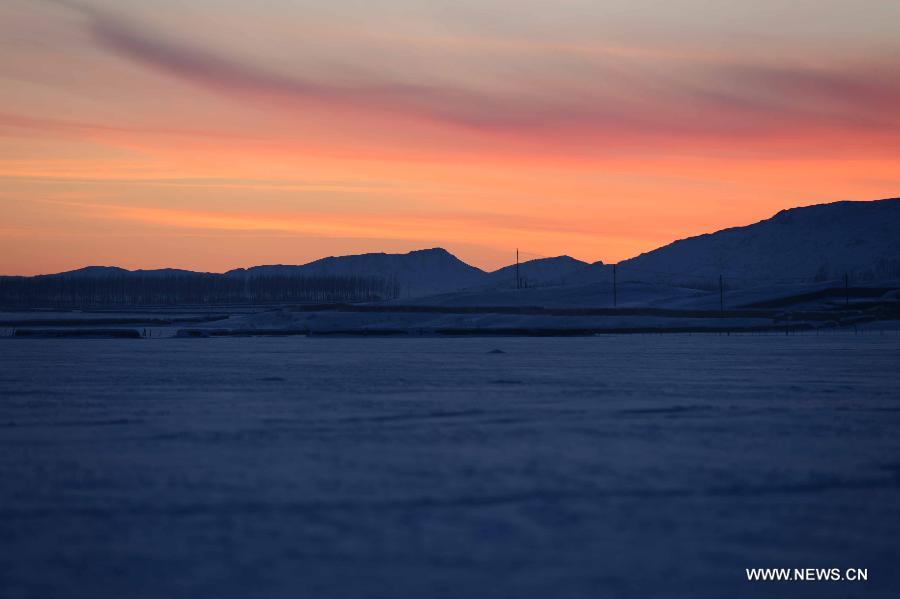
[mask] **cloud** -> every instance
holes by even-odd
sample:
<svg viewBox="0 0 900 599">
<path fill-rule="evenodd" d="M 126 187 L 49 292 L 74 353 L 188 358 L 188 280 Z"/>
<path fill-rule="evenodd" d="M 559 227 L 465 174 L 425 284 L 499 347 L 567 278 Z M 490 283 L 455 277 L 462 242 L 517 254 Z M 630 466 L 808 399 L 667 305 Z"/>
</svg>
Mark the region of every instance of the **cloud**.
<svg viewBox="0 0 900 599">
<path fill-rule="evenodd" d="M 598 140 L 608 144 L 684 140 L 718 140 L 725 137 L 748 140 L 772 138 L 801 139 L 804 135 L 819 136 L 822 131 L 871 134 L 873 129 L 897 129 L 898 123 L 894 108 L 900 101 L 896 65 L 879 70 L 819 69 L 792 65 L 710 63 L 708 57 L 698 63 L 685 56 L 679 61 L 657 60 L 652 56 L 608 57 L 593 64 L 588 57 L 570 72 L 535 69 L 528 81 L 503 81 L 509 85 L 483 90 L 474 83 L 455 87 L 404 83 L 375 72 L 356 76 L 356 83 L 336 84 L 299 73 L 283 74 L 176 40 L 120 15 L 69 0 L 52 0 L 79 10 L 88 20 L 90 32 L 98 44 L 118 56 L 238 100 L 274 104 L 292 109 L 322 108 L 386 120 L 415 120 L 486 135 L 524 137 L 543 143 L 564 143 L 582 140 Z"/>
<path fill-rule="evenodd" d="M 162 37 L 132 21 L 95 7 L 66 0 L 49 0 L 77 10 L 87 18 L 91 34 L 100 45 L 122 58 L 210 89 L 227 96 L 243 99 L 250 97 L 273 100 L 286 100 L 299 104 L 349 108 L 353 110 L 402 112 L 422 116 L 430 116 L 453 109 L 448 104 L 475 102 L 475 98 L 461 91 L 390 81 L 361 81 L 355 85 L 338 85 L 296 75 L 286 75 L 228 58 L 214 52 Z"/>
<path fill-rule="evenodd" d="M 491 243 L 498 232 L 508 232 L 555 235 L 568 238 L 593 239 L 597 231 L 583 223 L 568 223 L 550 218 L 519 215 L 443 211 L 439 213 L 372 212 L 356 213 L 321 211 L 264 214 L 253 212 L 232 212 L 129 205 L 45 198 L 38 202 L 77 211 L 89 217 L 118 221 L 130 221 L 176 229 L 293 234 L 306 236 L 338 238 L 342 237 L 392 239 L 440 239 L 460 230 L 468 230 L 470 238 L 476 238 L 485 243 Z"/>
</svg>

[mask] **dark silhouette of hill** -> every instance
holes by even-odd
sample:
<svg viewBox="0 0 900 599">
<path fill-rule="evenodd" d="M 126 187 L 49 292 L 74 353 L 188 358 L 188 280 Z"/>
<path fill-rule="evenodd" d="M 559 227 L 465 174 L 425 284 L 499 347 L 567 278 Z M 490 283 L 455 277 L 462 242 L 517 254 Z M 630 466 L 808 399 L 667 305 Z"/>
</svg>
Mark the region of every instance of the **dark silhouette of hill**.
<svg viewBox="0 0 900 599">
<path fill-rule="evenodd" d="M 266 276 L 334 276 L 338 277 L 357 276 L 375 277 L 396 283 L 402 295 L 418 296 L 466 288 L 480 283 L 487 276 L 485 272 L 462 261 L 443 248 L 412 251 L 404 254 L 370 253 L 366 254 L 324 258 L 302 265 L 269 265 L 229 271 L 225 276 L 251 279 Z"/>
<path fill-rule="evenodd" d="M 616 264 L 618 282 L 635 281 L 700 289 L 716 289 L 721 275 L 730 289 L 789 282 L 800 284 L 848 279 L 855 284 L 900 278 L 900 198 L 863 202 L 839 202 L 783 210 L 772 217 L 756 223 L 680 240 Z M 213 297 L 238 301 L 304 301 L 309 300 L 352 301 L 414 297 L 468 290 L 516 288 L 516 265 L 510 265 L 489 273 L 467 264 L 441 247 L 398 254 L 377 253 L 323 258 L 303 265 L 269 265 L 231 270 L 224 274 L 202 273 L 170 268 L 132 271 L 112 266 L 91 266 L 54 275 L 31 277 L 0 277 L 0 289 L 8 300 L 15 287 L 20 298 L 43 294 L 61 298 L 67 293 L 103 295 L 120 303 L 130 298 L 172 297 L 201 302 Z M 518 267 L 519 277 L 527 287 L 574 286 L 611 282 L 612 266 L 598 262 L 590 265 L 566 255 L 523 262 Z M 85 281 L 79 286 L 70 281 Z"/>
<path fill-rule="evenodd" d="M 678 241 L 622 262 L 621 273 L 628 275 L 674 279 L 679 277 L 715 279 L 721 274 L 733 282 L 760 283 L 783 281 L 823 281 L 843 278 L 845 274 L 857 282 L 900 277 L 900 198 L 866 202 L 840 202 L 783 210 L 770 218 L 751 225 L 731 228 Z"/>
<path fill-rule="evenodd" d="M 523 287 L 537 287 L 564 282 L 567 277 L 584 269 L 589 264 L 568 256 L 555 257 L 536 259 L 524 262 L 516 266 L 515 264 L 507 266 L 490 273 L 484 278 L 482 285 L 493 288 L 516 288 L 516 276 L 520 278 Z"/>
</svg>

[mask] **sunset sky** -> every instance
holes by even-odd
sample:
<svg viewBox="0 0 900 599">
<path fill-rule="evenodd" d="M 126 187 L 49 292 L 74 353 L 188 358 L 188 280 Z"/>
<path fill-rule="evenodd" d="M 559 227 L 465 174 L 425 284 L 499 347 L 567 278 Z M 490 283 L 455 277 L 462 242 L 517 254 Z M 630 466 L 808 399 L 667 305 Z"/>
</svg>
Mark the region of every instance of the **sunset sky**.
<svg viewBox="0 0 900 599">
<path fill-rule="evenodd" d="M 844 199 L 875 199 L 900 195 L 900 3 L 895 0 L 515 0 L 153 0 L 2 0 L 0 18 L 0 274 L 37 274 L 99 264 L 138 268 L 175 267 L 215 271 L 256 264 L 301 263 L 327 255 L 442 247 L 487 270 L 512 262 L 517 246 L 528 257 L 566 254 L 588 261 L 614 262 L 686 236 L 758 221 L 784 208 Z"/>
</svg>

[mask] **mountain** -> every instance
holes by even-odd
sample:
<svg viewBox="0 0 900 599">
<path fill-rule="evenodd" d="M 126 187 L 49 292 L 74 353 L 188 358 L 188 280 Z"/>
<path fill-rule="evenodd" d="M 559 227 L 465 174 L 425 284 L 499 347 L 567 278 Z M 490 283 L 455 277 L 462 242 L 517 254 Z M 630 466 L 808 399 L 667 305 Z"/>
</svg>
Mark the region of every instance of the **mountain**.
<svg viewBox="0 0 900 599">
<path fill-rule="evenodd" d="M 276 265 L 260 266 L 229 271 L 225 275 L 233 277 L 294 276 L 356 276 L 377 277 L 398 282 L 401 297 L 413 297 L 457 290 L 480 284 L 487 275 L 484 271 L 466 264 L 441 247 L 399 254 L 373 253 L 336 257 L 328 257 L 298 266 Z"/>
<path fill-rule="evenodd" d="M 783 210 L 768 219 L 749 225 L 683 239 L 619 263 L 617 267 L 618 280 L 664 283 L 696 288 L 717 288 L 720 274 L 730 288 L 755 286 L 773 283 L 801 283 L 843 280 L 846 273 L 855 283 L 900 278 L 900 198 L 875 201 L 840 202 Z M 612 280 L 611 266 L 592 265 L 574 277 L 577 284 Z"/>
<path fill-rule="evenodd" d="M 831 203 L 784 210 L 758 223 L 683 239 L 615 265 L 618 282 L 637 282 L 697 289 L 718 289 L 720 275 L 729 289 L 784 283 L 841 282 L 846 274 L 854 284 L 900 277 L 900 198 L 875 201 Z M 471 289 L 515 289 L 515 264 L 487 273 L 462 261 L 440 247 L 401 254 L 374 253 L 325 258 L 302 265 L 269 265 L 229 271 L 224 277 L 309 276 L 356 276 L 380 279 L 398 287 L 401 299 Z M 567 256 L 528 261 L 519 265 L 519 274 L 529 287 L 600 284 L 612 284 L 613 266 L 599 262 L 588 264 Z M 93 278 L 134 275 L 167 277 L 192 274 L 188 271 L 171 269 L 129 271 L 114 267 L 93 266 L 49 276 Z"/>
<path fill-rule="evenodd" d="M 587 267 L 587 263 L 565 255 L 556 257 L 536 259 L 518 264 L 518 273 L 524 287 L 538 287 L 565 284 L 569 276 Z M 482 284 L 486 287 L 501 289 L 516 287 L 516 265 L 510 265 L 489 273 L 484 279 Z"/>
<path fill-rule="evenodd" d="M 115 276 L 128 275 L 131 271 L 122 268 L 106 266 L 88 266 L 78 269 L 64 272 L 53 275 L 40 275 L 43 276 L 53 276 L 75 278 L 105 278 Z"/>
<path fill-rule="evenodd" d="M 172 268 L 127 270 L 119 267 L 105 266 L 89 266 L 78 269 L 64 272 L 52 275 L 38 275 L 45 276 L 72 278 L 91 278 L 95 279 L 124 276 L 165 277 L 174 276 L 199 274 L 192 271 Z"/>
</svg>

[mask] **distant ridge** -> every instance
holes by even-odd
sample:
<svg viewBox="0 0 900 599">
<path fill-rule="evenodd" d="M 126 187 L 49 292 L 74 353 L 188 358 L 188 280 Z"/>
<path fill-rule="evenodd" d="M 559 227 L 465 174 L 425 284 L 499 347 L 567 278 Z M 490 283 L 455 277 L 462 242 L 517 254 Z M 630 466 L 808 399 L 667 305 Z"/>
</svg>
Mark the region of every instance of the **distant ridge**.
<svg viewBox="0 0 900 599">
<path fill-rule="evenodd" d="M 580 260 L 565 255 L 563 256 L 536 259 L 524 262 L 518 265 L 518 270 L 515 264 L 504 267 L 488 274 L 482 284 L 487 287 L 500 288 L 515 288 L 517 272 L 525 287 L 534 287 L 565 283 L 567 277 L 584 269 L 589 264 Z"/>
<path fill-rule="evenodd" d="M 37 275 L 41 276 L 79 277 L 92 278 L 101 278 L 113 276 L 132 275 L 149 276 L 153 277 L 157 276 L 162 277 L 197 274 L 193 271 L 181 269 L 168 268 L 156 269 L 146 269 L 128 270 L 123 268 L 111 266 L 88 266 L 78 269 L 64 272 L 52 275 Z"/>
<path fill-rule="evenodd" d="M 356 255 L 323 258 L 303 265 L 292 266 L 284 265 L 259 266 L 229 271 L 225 275 L 233 277 L 255 277 L 277 275 L 289 275 L 369 276 L 395 280 L 399 286 L 401 297 L 418 296 L 455 290 L 477 285 L 486 276 L 485 272 L 462 261 L 443 248 L 433 248 L 413 251 L 403 254 L 371 253 Z"/>
<path fill-rule="evenodd" d="M 900 197 L 874 201 L 844 201 L 783 210 L 761 222 L 680 240 L 616 264 L 620 281 L 642 281 L 705 289 L 717 285 L 720 274 L 732 288 L 783 282 L 813 282 L 839 280 L 847 274 L 855 283 L 900 278 Z M 367 277 L 380 278 L 398 287 L 400 299 L 472 289 L 515 288 L 515 264 L 488 273 L 466 263 L 440 247 L 399 254 L 373 253 L 323 258 L 303 265 L 267 265 L 230 270 L 224 276 L 231 278 L 302 276 Z M 565 255 L 520 263 L 519 274 L 527 286 L 579 285 L 611 282 L 612 266 L 598 262 L 589 264 Z M 134 275 L 168 277 L 193 274 L 185 269 L 128 270 L 111 266 L 92 266 L 44 277 L 105 277 Z"/>
<path fill-rule="evenodd" d="M 900 197 L 875 201 L 846 201 L 782 210 L 770 218 L 750 225 L 726 229 L 677 241 L 619 264 L 621 275 L 646 280 L 670 280 L 689 284 L 694 279 L 714 280 L 721 275 L 740 287 L 773 282 L 810 282 L 842 279 L 846 274 L 857 282 L 900 277 Z"/>
</svg>

